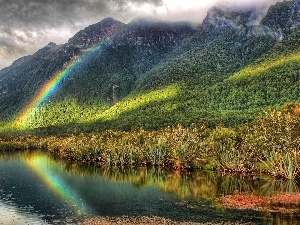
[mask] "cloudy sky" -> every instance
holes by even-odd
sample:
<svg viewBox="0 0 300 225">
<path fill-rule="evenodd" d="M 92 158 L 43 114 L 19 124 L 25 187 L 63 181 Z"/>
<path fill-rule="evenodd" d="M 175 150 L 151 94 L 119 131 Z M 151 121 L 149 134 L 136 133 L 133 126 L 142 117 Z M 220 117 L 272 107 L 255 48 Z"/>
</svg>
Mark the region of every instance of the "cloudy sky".
<svg viewBox="0 0 300 225">
<path fill-rule="evenodd" d="M 52 41 L 58 44 L 64 43 L 77 32 L 88 25 L 95 23 L 106 17 L 112 17 L 118 20 L 126 23 L 136 17 L 147 16 L 154 16 L 163 20 L 189 20 L 194 22 L 201 23 L 206 14 L 207 10 L 215 4 L 226 2 L 242 4 L 265 4 L 269 5 L 280 0 L 146 0 L 142 1 L 138 0 L 0 0 L 0 69 L 9 65 L 16 59 L 22 56 L 34 53 L 37 50 Z"/>
</svg>

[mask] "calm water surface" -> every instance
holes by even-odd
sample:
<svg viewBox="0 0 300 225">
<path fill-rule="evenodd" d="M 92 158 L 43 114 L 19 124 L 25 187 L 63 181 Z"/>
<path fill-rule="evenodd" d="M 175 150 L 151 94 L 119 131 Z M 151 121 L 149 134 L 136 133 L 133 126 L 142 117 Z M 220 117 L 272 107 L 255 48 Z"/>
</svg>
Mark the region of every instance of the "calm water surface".
<svg viewBox="0 0 300 225">
<path fill-rule="evenodd" d="M 187 174 L 169 173 L 158 169 L 134 168 L 110 168 L 100 169 L 92 166 L 88 167 L 77 164 L 69 164 L 55 160 L 47 155 L 40 152 L 28 152 L 26 153 L 8 153 L 0 155 L 0 224 L 75 224 L 80 221 L 97 216 L 159 216 L 178 221 L 209 222 L 251 222 L 255 224 L 297 224 L 300 219 L 299 215 L 288 215 L 260 213 L 252 211 L 242 211 L 222 208 L 214 201 L 219 197 L 238 192 L 252 192 L 263 195 L 270 195 L 280 191 L 289 192 L 298 191 L 298 186 L 293 183 L 285 183 L 280 181 L 252 178 L 222 177 L 215 173 L 208 173 L 200 172 Z"/>
</svg>

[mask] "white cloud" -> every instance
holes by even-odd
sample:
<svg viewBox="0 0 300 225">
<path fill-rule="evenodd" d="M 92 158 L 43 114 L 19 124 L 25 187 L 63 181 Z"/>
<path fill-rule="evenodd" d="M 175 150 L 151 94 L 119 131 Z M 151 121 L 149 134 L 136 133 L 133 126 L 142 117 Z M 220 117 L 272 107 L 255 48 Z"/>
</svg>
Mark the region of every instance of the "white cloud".
<svg viewBox="0 0 300 225">
<path fill-rule="evenodd" d="M 130 7 L 134 12 L 135 16 L 152 16 L 162 20 L 183 21 L 190 21 L 198 23 L 201 23 L 205 16 L 209 8 L 215 5 L 225 5 L 229 7 L 238 6 L 244 7 L 245 6 L 252 6 L 254 5 L 267 7 L 273 4 L 283 0 L 163 0 L 162 5 L 156 6 L 149 4 L 137 5 L 136 3 L 132 3 Z"/>
<path fill-rule="evenodd" d="M 154 6 L 150 4 L 146 4 L 137 6 L 133 2 L 131 6 L 133 10 L 135 15 L 139 17 L 142 16 L 153 16 L 159 19 L 165 20 L 180 21 L 191 21 L 199 23 L 202 21 L 206 14 L 207 10 L 215 4 L 217 0 L 201 0 L 203 1 L 195 0 L 163 0 L 162 5 L 158 6 Z"/>
<path fill-rule="evenodd" d="M 189 10 L 191 9 L 207 7 L 215 4 L 216 2 L 216 0 L 201 0 L 203 1 L 195 0 L 183 0 L 185 1 L 179 0 L 163 0 L 164 6 L 171 10 Z"/>
</svg>

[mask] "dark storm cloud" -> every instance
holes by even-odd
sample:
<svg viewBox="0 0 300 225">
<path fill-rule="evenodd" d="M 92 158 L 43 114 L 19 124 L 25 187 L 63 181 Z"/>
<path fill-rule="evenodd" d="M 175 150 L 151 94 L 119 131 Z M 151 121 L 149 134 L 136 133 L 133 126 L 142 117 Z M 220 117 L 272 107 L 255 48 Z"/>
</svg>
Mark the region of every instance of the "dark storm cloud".
<svg viewBox="0 0 300 225">
<path fill-rule="evenodd" d="M 25 53 L 24 49 L 21 47 L 19 47 L 15 45 L 14 44 L 13 42 L 12 44 L 10 40 L 0 40 L 0 46 L 2 46 L 1 50 L 4 54 L 4 52 L 11 55 L 15 55 L 21 53 Z"/>
<path fill-rule="evenodd" d="M 90 24 L 95 23 L 108 16 L 127 22 L 134 16 L 130 12 L 129 4 L 133 4 L 137 6 L 140 4 L 148 3 L 154 6 L 162 4 L 162 0 L 148 0 L 144 1 L 134 0 L 0 0 L 0 69 L 9 64 L 15 59 L 23 55 L 27 52 L 30 54 L 39 48 L 51 41 L 60 42 L 65 42 L 68 38 L 79 30 Z"/>
<path fill-rule="evenodd" d="M 5 37 L 3 37 L 3 32 L 4 31 L 0 30 L 1 34 L 0 43 L 0 68 L 4 67 L 8 65 L 13 61 L 21 56 L 25 55 L 26 53 L 26 49 L 21 45 L 16 45 L 15 42 L 13 42 L 9 36 Z M 8 31 L 8 35 L 10 32 L 11 31 Z"/>
<path fill-rule="evenodd" d="M 155 5 L 161 4 L 161 0 L 147 0 L 145 1 L 131 0 L 69 0 L 0 0 L 0 23 L 12 26 L 37 27 L 45 27 L 61 25 L 73 25 L 87 18 L 111 15 L 115 13 L 122 14 L 125 18 L 128 8 L 128 4 L 131 3 L 139 4 L 144 3 L 149 3 Z"/>
</svg>

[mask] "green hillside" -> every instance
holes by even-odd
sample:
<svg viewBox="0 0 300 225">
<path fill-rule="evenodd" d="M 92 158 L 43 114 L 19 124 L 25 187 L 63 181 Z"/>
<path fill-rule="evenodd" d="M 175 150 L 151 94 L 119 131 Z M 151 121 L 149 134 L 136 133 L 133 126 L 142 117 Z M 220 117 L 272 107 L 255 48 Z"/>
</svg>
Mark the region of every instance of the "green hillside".
<svg viewBox="0 0 300 225">
<path fill-rule="evenodd" d="M 254 62 L 220 81 L 223 78 L 207 73 L 203 76 L 192 79 L 182 80 L 178 83 L 176 95 L 166 101 L 161 100 L 141 105 L 137 108 L 130 111 L 124 109 L 121 114 L 122 108 L 118 108 L 118 116 L 109 120 L 98 120 L 99 126 L 110 127 L 127 128 L 132 125 L 137 127 L 141 126 L 149 128 L 157 128 L 161 126 L 166 126 L 178 122 L 186 125 L 203 121 L 209 122 L 212 125 L 216 124 L 235 125 L 251 120 L 270 107 L 278 107 L 290 102 L 299 102 L 300 95 L 299 91 L 300 83 L 300 68 L 299 64 L 300 56 L 300 44 L 299 46 L 300 31 L 294 33 L 275 45 L 271 50 L 254 61 Z M 125 100 L 132 101 L 137 97 L 135 96 Z M 114 106 L 111 110 L 118 107 Z M 118 106 L 122 106 L 121 102 Z"/>
<path fill-rule="evenodd" d="M 274 107 L 282 105 L 288 102 L 298 102 L 300 97 L 299 92 L 299 80 L 300 76 L 299 72 L 300 48 L 299 42 L 300 32 L 297 31 L 275 45 L 270 51 L 259 58 L 253 63 L 229 77 L 222 82 L 209 88 L 206 92 L 206 96 L 212 104 L 218 105 L 219 108 L 226 110 L 240 110 L 243 112 L 249 110 L 253 110 L 259 112 L 269 107 Z"/>
<path fill-rule="evenodd" d="M 62 46 L 49 46 L 42 51 L 42 59 L 38 53 L 20 62 L 13 67 L 1 71 L 0 78 L 20 87 L 19 91 L 10 93 L 10 98 L 0 97 L 3 117 L 1 130 L 14 129 L 37 129 L 49 132 L 58 132 L 91 131 L 109 129 L 121 129 L 127 130 L 141 127 L 149 129 L 157 129 L 176 124 L 190 125 L 203 121 L 212 126 L 219 124 L 232 126 L 250 121 L 269 107 L 278 107 L 286 103 L 299 101 L 299 90 L 300 31 L 283 32 L 279 38 L 277 29 L 290 26 L 291 22 L 289 15 L 293 6 L 290 2 L 283 2 L 271 7 L 260 25 L 252 24 L 256 9 L 248 9 L 244 12 L 238 12 L 224 8 L 215 7 L 210 10 L 207 17 L 199 28 L 187 23 L 167 23 L 159 21 L 145 20 L 134 21 L 127 25 L 121 24 L 111 19 L 107 19 L 108 24 L 100 23 L 81 31 Z M 51 78 L 50 74 L 64 74 L 66 70 L 70 72 L 67 76 L 58 81 L 59 85 L 54 94 L 40 102 L 32 100 L 43 94 L 38 91 Z M 31 79 L 34 89 L 17 83 L 27 78 L 18 78 L 18 68 L 22 69 L 19 75 L 30 73 L 35 75 Z M 90 47 L 83 47 L 86 37 L 92 37 L 95 32 L 100 33 L 101 43 L 87 43 Z M 61 49 L 72 49 L 72 54 L 77 56 L 78 62 L 70 57 L 62 58 Z M 111 36 L 106 36 L 106 27 L 118 27 Z M 42 71 L 43 65 L 52 61 L 58 66 L 48 66 L 46 72 Z M 22 97 L 22 89 L 28 89 L 26 95 Z M 33 61 L 38 69 L 38 74 L 32 65 Z M 12 83 L 12 78 L 18 80 Z"/>
<path fill-rule="evenodd" d="M 247 38 L 238 34 L 235 29 L 228 29 L 212 40 L 201 43 L 198 47 L 174 57 L 169 60 L 159 64 L 144 74 L 139 76 L 132 92 L 115 105 L 105 101 L 99 102 L 99 98 L 84 98 L 84 96 L 93 96 L 93 91 L 97 92 L 96 83 L 103 85 L 104 89 L 112 86 L 97 80 L 102 77 L 90 79 L 94 76 L 92 70 L 86 70 L 76 79 L 66 84 L 49 103 L 39 108 L 27 122 L 27 127 L 32 128 L 71 124 L 80 129 L 88 123 L 88 129 L 102 129 L 111 128 L 128 129 L 136 127 L 142 127 L 154 129 L 177 123 L 188 124 L 195 123 L 201 120 L 208 120 L 223 119 L 217 106 L 211 105 L 212 102 L 204 102 L 207 98 L 199 99 L 211 86 L 218 83 L 252 61 L 256 56 L 260 55 L 272 46 L 275 40 L 268 36 Z M 122 80 L 116 78 L 119 85 Z M 120 87 L 117 91 L 122 91 L 122 84 Z M 106 71 L 107 75 L 115 76 Z M 60 96 L 65 96 L 62 101 Z M 89 75 L 81 76 L 89 72 Z M 73 96 L 72 92 L 79 96 Z M 152 100 L 144 100 L 148 97 Z M 124 75 L 119 77 L 125 79 Z M 118 92 L 121 96 L 125 94 Z M 256 43 L 260 43 L 259 47 Z M 244 116 L 248 119 L 248 115 Z"/>
<path fill-rule="evenodd" d="M 124 24 L 109 18 L 107 18 L 96 24 L 90 26 L 76 34 L 68 43 L 61 45 L 57 45 L 52 42 L 32 55 L 24 57 L 15 61 L 12 65 L 0 71 L 0 121 L 13 121 L 31 101 L 42 87 L 60 72 L 66 69 L 71 62 L 79 58 L 83 55 L 90 49 L 92 49 L 100 43 L 106 40 L 117 32 L 123 28 Z M 80 40 L 83 39 L 92 40 L 81 46 Z M 65 79 L 60 82 L 67 83 L 68 79 Z"/>
</svg>

